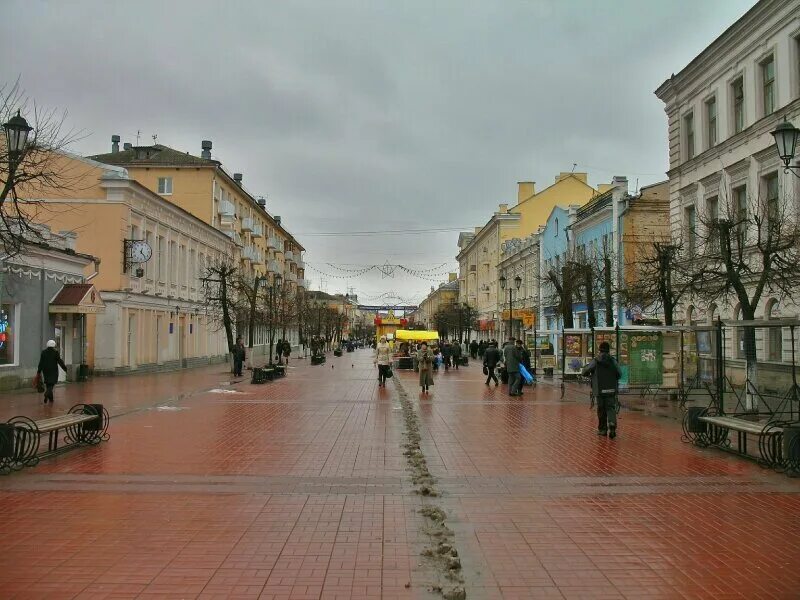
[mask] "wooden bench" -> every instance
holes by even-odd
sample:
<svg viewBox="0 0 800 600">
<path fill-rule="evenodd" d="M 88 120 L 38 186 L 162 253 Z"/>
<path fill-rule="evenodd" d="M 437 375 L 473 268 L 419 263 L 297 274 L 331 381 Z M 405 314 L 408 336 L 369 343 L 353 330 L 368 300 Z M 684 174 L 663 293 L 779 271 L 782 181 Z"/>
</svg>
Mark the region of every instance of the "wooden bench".
<svg viewBox="0 0 800 600">
<path fill-rule="evenodd" d="M 737 434 L 737 451 L 744 456 L 749 456 L 747 449 L 748 435 L 753 435 L 759 437 L 759 449 L 762 459 L 768 463 L 774 462 L 769 457 L 779 455 L 779 448 L 783 431 L 782 427 L 765 422 L 753 421 L 733 416 L 717 415 L 713 416 L 699 416 L 698 420 L 724 431 L 726 435 L 718 436 L 720 443 L 714 445 L 722 446 L 727 444 L 727 432 L 734 430 Z"/>
<path fill-rule="evenodd" d="M 77 404 L 69 409 L 67 414 L 35 421 L 27 417 L 19 416 L 10 419 L 4 426 L 5 437 L 0 449 L 0 473 L 4 474 L 28 466 L 35 466 L 41 458 L 81 445 L 94 445 L 109 439 L 108 430 L 109 416 L 102 404 Z M 41 439 L 43 435 L 48 435 L 48 446 L 46 451 L 40 451 Z"/>
</svg>

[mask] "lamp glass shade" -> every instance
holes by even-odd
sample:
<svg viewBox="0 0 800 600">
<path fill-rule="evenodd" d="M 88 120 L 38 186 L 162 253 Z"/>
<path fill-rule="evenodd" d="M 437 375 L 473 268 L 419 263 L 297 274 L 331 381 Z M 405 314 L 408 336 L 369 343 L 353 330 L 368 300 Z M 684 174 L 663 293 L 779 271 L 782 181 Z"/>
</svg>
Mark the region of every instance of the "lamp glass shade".
<svg viewBox="0 0 800 600">
<path fill-rule="evenodd" d="M 3 125 L 5 131 L 8 151 L 10 155 L 15 156 L 20 155 L 26 148 L 29 132 L 33 129 L 21 115 L 19 110 L 16 115 Z"/>
<path fill-rule="evenodd" d="M 516 288 L 518 291 L 520 288 L 522 283 L 522 279 L 520 276 L 516 276 L 514 280 Z"/>
<path fill-rule="evenodd" d="M 278 274 L 276 274 L 273 280 L 275 285 L 280 286 L 282 282 L 282 276 Z"/>
<path fill-rule="evenodd" d="M 501 276 L 499 279 L 501 289 L 505 289 L 507 281 L 505 276 Z"/>
<path fill-rule="evenodd" d="M 790 122 L 786 121 L 777 126 L 775 130 L 771 132 L 774 138 L 776 147 L 780 158 L 787 166 L 794 157 L 798 140 L 800 137 L 800 129 L 796 128 Z"/>
</svg>

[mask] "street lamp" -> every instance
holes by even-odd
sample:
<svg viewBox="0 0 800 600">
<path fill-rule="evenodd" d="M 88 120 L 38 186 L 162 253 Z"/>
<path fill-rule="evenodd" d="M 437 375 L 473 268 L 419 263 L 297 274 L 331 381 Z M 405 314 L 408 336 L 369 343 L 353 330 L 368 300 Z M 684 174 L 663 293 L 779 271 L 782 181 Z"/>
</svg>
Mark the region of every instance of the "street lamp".
<svg viewBox="0 0 800 600">
<path fill-rule="evenodd" d="M 26 148 L 29 134 L 32 128 L 18 110 L 16 115 L 3 125 L 6 137 L 8 154 L 10 162 L 15 162 L 20 159 Z"/>
<path fill-rule="evenodd" d="M 777 126 L 775 130 L 771 132 L 774 138 L 776 147 L 780 158 L 784 164 L 784 172 L 791 172 L 800 178 L 798 171 L 800 167 L 789 164 L 794 160 L 797 144 L 800 137 L 800 130 L 787 120 Z"/>
<path fill-rule="evenodd" d="M 509 331 L 508 335 L 513 337 L 513 313 L 512 296 L 513 288 L 509 287 L 508 291 L 509 295 L 508 299 L 509 305 Z M 517 291 L 520 289 L 522 283 L 522 279 L 519 275 L 514 278 L 514 284 Z M 500 276 L 500 283 L 501 289 L 506 290 L 507 280 L 505 276 Z"/>
</svg>

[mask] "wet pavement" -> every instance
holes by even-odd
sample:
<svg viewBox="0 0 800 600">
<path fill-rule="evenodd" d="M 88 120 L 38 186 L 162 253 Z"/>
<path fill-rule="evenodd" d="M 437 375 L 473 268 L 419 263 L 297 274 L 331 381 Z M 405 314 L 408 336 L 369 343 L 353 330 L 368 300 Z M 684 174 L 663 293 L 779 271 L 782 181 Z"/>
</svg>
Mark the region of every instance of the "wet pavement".
<svg viewBox="0 0 800 600">
<path fill-rule="evenodd" d="M 682 444 L 679 422 L 627 410 L 620 414 L 620 436 L 614 441 L 594 435 L 594 419 L 581 390 L 571 387 L 562 401 L 556 388 L 543 384 L 514 399 L 499 388 L 486 388 L 478 366 L 437 374 L 430 396 L 420 396 L 413 373 L 399 373 L 386 389 L 378 388 L 369 352 L 359 351 L 314 367 L 297 360 L 283 380 L 253 387 L 247 379 L 232 383 L 224 365 L 174 373 L 108 378 L 57 389 L 55 408 L 43 407 L 35 394 L 0 395 L 0 416 L 57 414 L 78 401 L 104 402 L 112 414 L 109 443 L 77 449 L 0 480 L 0 508 L 5 536 L 0 561 L 0 598 L 437 598 L 456 589 L 438 562 L 422 555 L 437 540 L 420 508 L 441 507 L 469 598 L 800 598 L 800 483 L 728 454 Z M 431 496 L 421 495 L 408 467 L 408 411 L 415 413 L 421 452 L 435 481 Z"/>
</svg>

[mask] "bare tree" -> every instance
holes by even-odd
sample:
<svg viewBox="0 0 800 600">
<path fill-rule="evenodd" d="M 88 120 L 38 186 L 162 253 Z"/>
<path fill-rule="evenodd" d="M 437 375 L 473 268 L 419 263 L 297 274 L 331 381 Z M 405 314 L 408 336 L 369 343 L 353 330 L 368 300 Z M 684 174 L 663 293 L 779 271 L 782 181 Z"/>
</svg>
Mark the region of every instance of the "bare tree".
<svg viewBox="0 0 800 600">
<path fill-rule="evenodd" d="M 700 213 L 699 220 L 702 226 L 698 232 L 697 257 L 693 262 L 695 275 L 703 284 L 697 288 L 697 295 L 707 300 L 728 303 L 732 298 L 738 302 L 741 320 L 755 320 L 757 308 L 765 295 L 774 294 L 787 299 L 797 300 L 800 281 L 800 230 L 796 204 L 791 194 L 779 195 L 778 178 L 774 176 L 766 181 L 756 195 L 750 195 L 742 188 L 735 190 L 731 196 L 725 196 L 717 214 Z M 757 383 L 756 343 L 754 327 L 744 327 L 743 347 L 748 379 L 754 387 Z M 748 393 L 748 408 L 755 407 Z"/>
<path fill-rule="evenodd" d="M 653 242 L 643 247 L 629 267 L 629 271 L 626 275 L 626 288 L 624 294 L 627 301 L 632 304 L 662 312 L 664 317 L 664 324 L 670 326 L 674 324 L 675 313 L 682 299 L 691 295 L 697 289 L 703 275 L 695 268 L 693 249 L 680 238 L 670 242 Z"/>
<path fill-rule="evenodd" d="M 63 158 L 68 146 L 80 138 L 80 132 L 65 129 L 66 113 L 41 108 L 29 99 L 17 82 L 0 86 L 0 122 L 6 123 L 14 119 L 30 119 L 27 143 L 20 153 L 16 152 L 5 143 L 0 144 L 0 245 L 5 256 L 12 256 L 18 254 L 26 242 L 41 242 L 41 232 L 33 224 L 43 207 L 38 198 L 73 188 L 80 177 L 75 164 L 70 167 Z"/>
<path fill-rule="evenodd" d="M 234 330 L 238 308 L 237 303 L 238 299 L 237 290 L 237 269 L 229 258 L 222 258 L 207 265 L 201 279 L 203 286 L 205 303 L 209 309 L 209 317 L 212 323 L 216 323 L 218 327 L 225 329 L 229 351 L 232 351 L 234 344 Z"/>
</svg>

